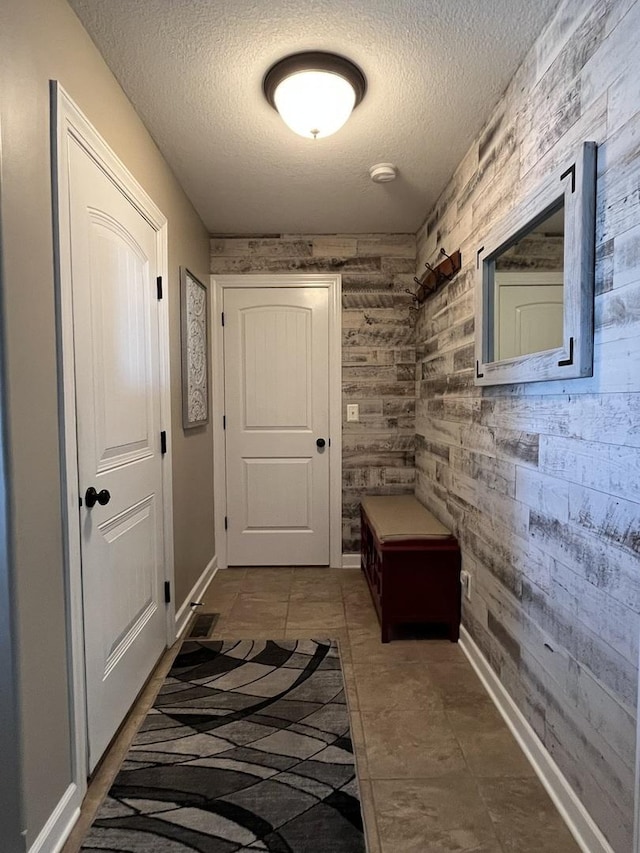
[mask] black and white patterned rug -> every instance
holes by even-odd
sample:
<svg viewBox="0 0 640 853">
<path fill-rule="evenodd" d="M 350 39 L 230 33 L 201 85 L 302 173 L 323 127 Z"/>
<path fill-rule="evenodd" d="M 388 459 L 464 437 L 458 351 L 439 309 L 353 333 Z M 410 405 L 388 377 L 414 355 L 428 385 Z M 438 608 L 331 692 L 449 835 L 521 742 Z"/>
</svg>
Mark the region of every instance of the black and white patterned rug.
<svg viewBox="0 0 640 853">
<path fill-rule="evenodd" d="M 234 853 L 238 851 L 270 851 L 274 853 L 363 853 L 365 847 L 349 723 L 339 653 L 334 640 L 281 641 L 189 641 L 184 644 L 84 842 L 83 851 L 144 851 L 150 853 Z"/>
</svg>

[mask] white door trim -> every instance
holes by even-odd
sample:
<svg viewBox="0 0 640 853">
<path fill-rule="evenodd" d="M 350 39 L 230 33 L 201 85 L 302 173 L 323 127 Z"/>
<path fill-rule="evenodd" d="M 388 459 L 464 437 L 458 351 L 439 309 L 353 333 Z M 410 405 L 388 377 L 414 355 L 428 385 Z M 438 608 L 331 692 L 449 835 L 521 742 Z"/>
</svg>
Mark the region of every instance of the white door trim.
<svg viewBox="0 0 640 853">
<path fill-rule="evenodd" d="M 71 272 L 68 149 L 70 139 L 75 140 L 157 232 L 157 268 L 166 283 L 168 270 L 167 220 L 148 195 L 109 147 L 57 81 L 51 81 L 51 112 L 52 174 L 58 353 L 58 377 L 63 515 L 67 600 L 67 625 L 70 658 L 68 662 L 71 691 L 71 725 L 73 733 L 73 778 L 81 801 L 87 786 L 87 725 L 80 539 L 78 466 L 77 455 L 74 355 L 74 339 Z M 171 452 L 168 300 L 166 296 L 160 303 L 160 323 L 159 327 L 161 423 L 167 427 L 167 452 L 162 458 L 164 529 L 165 579 L 174 585 L 172 479 Z M 174 603 L 166 607 L 167 645 L 175 639 Z"/>
<path fill-rule="evenodd" d="M 226 470 L 225 437 L 222 418 L 224 411 L 224 354 L 221 318 L 224 292 L 225 288 L 311 287 L 328 289 L 329 303 L 329 421 L 331 444 L 329 473 L 330 529 L 330 566 L 337 568 L 342 566 L 342 392 L 341 374 L 342 354 L 341 327 L 341 275 L 328 273 L 315 274 L 211 275 L 212 318 L 213 410 L 215 537 L 219 568 L 227 568 L 227 546 L 224 520 L 226 513 Z"/>
</svg>

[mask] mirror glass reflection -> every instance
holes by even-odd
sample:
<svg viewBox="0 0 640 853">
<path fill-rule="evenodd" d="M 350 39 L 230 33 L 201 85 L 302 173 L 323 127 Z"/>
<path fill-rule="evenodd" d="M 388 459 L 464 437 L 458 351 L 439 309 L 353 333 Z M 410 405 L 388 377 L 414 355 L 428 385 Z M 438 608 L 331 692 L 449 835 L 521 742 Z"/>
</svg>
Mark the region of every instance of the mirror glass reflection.
<svg viewBox="0 0 640 853">
<path fill-rule="evenodd" d="M 561 347 L 563 343 L 564 265 L 564 205 L 534 223 L 531 229 L 497 253 L 493 260 L 493 351 L 491 360 L 496 361 Z"/>
</svg>

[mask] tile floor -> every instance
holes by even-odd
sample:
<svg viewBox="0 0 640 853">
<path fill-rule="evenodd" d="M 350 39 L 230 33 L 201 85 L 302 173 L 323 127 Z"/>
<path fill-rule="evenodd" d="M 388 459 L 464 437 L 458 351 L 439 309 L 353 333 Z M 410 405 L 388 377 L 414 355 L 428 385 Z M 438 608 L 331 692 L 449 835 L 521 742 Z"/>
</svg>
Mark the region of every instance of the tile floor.
<svg viewBox="0 0 640 853">
<path fill-rule="evenodd" d="M 580 853 L 577 846 L 458 646 L 445 640 L 397 640 L 382 646 L 378 624 L 366 584 L 359 570 L 252 568 L 219 571 L 204 597 L 205 609 L 221 613 L 212 638 L 273 638 L 334 637 L 340 641 L 370 853 Z M 176 652 L 176 646 L 164 658 L 91 783 L 80 820 L 61 853 L 76 853 L 104 793 L 107 789 Z"/>
</svg>

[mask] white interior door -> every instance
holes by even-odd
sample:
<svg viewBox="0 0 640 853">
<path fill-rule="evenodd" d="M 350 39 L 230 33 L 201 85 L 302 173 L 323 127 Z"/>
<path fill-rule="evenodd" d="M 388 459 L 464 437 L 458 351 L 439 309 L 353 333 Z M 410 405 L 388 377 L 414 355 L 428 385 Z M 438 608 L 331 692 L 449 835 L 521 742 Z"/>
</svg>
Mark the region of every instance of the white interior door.
<svg viewBox="0 0 640 853">
<path fill-rule="evenodd" d="M 309 287 L 224 289 L 224 378 L 226 429 L 225 433 L 227 500 L 227 560 L 229 565 L 327 565 L 329 561 L 329 316 L 327 288 Z"/>
<path fill-rule="evenodd" d="M 523 274 L 495 273 L 497 297 L 496 327 L 498 347 L 497 360 L 544 351 L 563 346 L 563 313 L 564 291 L 561 272 L 557 274 L 541 274 L 537 278 L 545 277 L 556 282 L 540 283 L 534 278 L 535 274 Z M 534 280 L 528 282 L 528 277 Z"/>
<path fill-rule="evenodd" d="M 79 487 L 82 500 L 80 515 L 89 756 L 89 770 L 94 768 L 166 645 L 165 605 L 162 585 L 164 578 L 162 471 L 160 443 L 160 364 L 158 303 L 156 289 L 157 232 L 75 140 L 69 150 L 70 218 Z M 106 503 L 90 506 L 85 493 L 92 486 Z"/>
</svg>

